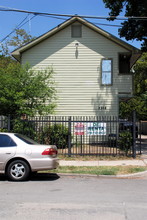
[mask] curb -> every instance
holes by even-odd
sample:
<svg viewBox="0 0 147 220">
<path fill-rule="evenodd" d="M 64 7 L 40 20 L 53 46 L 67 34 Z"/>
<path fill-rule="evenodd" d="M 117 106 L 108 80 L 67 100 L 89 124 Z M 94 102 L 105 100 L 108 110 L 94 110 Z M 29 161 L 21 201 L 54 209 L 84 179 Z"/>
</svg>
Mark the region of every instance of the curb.
<svg viewBox="0 0 147 220">
<path fill-rule="evenodd" d="M 136 177 L 140 177 L 146 174 L 147 176 L 147 171 L 142 171 L 144 172 L 140 172 L 131 174 L 117 175 L 99 175 L 85 174 L 78 174 L 72 173 L 74 174 L 70 173 L 56 173 L 60 176 L 68 176 L 83 177 L 89 177 L 104 178 L 121 178 Z"/>
</svg>

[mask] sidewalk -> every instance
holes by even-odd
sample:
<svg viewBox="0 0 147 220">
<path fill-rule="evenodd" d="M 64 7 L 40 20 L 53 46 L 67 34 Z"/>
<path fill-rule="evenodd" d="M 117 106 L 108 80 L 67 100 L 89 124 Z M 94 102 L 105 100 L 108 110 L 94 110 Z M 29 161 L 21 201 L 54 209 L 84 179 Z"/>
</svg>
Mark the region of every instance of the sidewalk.
<svg viewBox="0 0 147 220">
<path fill-rule="evenodd" d="M 77 161 L 63 160 L 59 160 L 59 165 L 62 166 L 147 166 L 147 159 L 143 159 L 135 160 L 137 159 L 132 159 L 130 160 L 119 160 L 111 161 L 113 160 L 109 161 L 100 160 L 94 161 L 81 161 L 75 160 Z"/>
</svg>

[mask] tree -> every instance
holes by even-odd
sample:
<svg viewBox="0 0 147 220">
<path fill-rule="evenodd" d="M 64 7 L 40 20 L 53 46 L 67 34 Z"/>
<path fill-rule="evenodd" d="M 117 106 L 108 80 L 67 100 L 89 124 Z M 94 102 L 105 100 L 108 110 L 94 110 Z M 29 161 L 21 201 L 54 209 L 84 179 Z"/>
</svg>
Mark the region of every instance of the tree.
<svg viewBox="0 0 147 220">
<path fill-rule="evenodd" d="M 134 97 L 130 99 L 125 102 L 121 102 L 120 105 L 120 117 L 123 118 L 129 118 L 132 112 L 132 110 L 136 110 L 137 116 L 138 119 L 143 120 L 147 120 L 147 53 L 143 53 L 141 57 L 136 63 L 134 67 Z"/>
<path fill-rule="evenodd" d="M 0 50 L 1 56 L 10 56 L 10 53 L 7 42 L 6 40 L 5 42 L 0 44 L 1 48 Z"/>
<path fill-rule="evenodd" d="M 6 68 L 6 66 L 10 63 L 15 63 L 18 62 L 11 57 L 9 56 L 0 55 L 0 68 Z"/>
<path fill-rule="evenodd" d="M 139 41 L 142 41 L 142 50 L 146 52 L 147 50 L 147 19 L 145 18 L 141 19 L 141 16 L 142 17 L 146 17 L 147 15 L 147 1 L 145 0 L 103 0 L 107 9 L 108 7 L 110 10 L 109 16 L 114 16 L 108 20 L 114 20 L 124 9 L 125 11 L 125 16 L 129 17 L 128 20 L 123 22 L 122 24 L 122 28 L 119 29 L 119 33 L 120 37 L 125 37 L 127 41 L 128 40 L 132 40 L 135 39 Z M 140 19 L 138 18 L 134 19 L 130 17 L 139 17 L 140 17 Z"/>
<path fill-rule="evenodd" d="M 56 98 L 53 78 L 53 69 L 48 68 L 43 71 L 37 71 L 30 69 L 29 65 L 22 66 L 18 63 L 10 63 L 4 68 L 0 66 L 0 115 L 6 115 L 11 114 L 18 115 L 22 115 L 24 114 L 32 116 L 36 114 L 47 114 L 52 113 L 55 107 L 55 98 Z"/>
<path fill-rule="evenodd" d="M 132 118 L 132 111 L 134 110 L 136 111 L 136 115 L 138 120 L 147 120 L 147 96 L 145 97 L 142 96 L 138 97 L 140 96 L 136 96 L 130 99 L 125 102 L 124 101 L 120 102 L 120 118 L 123 118 L 131 120 Z"/>
<path fill-rule="evenodd" d="M 16 29 L 15 31 L 15 35 L 7 42 L 9 46 L 20 47 L 24 45 L 29 42 L 33 41 L 33 40 L 37 38 L 33 37 L 29 34 L 23 29 Z"/>
<path fill-rule="evenodd" d="M 143 94 L 147 92 L 147 53 L 143 53 L 140 59 L 139 59 L 134 67 L 135 74 L 134 78 L 135 94 L 136 95 L 138 96 Z"/>
<path fill-rule="evenodd" d="M 35 39 L 37 38 L 35 37 L 33 37 L 29 34 L 23 29 L 15 29 L 15 32 L 13 37 L 8 39 L 3 43 L 1 43 L 1 51 L 2 55 L 8 56 L 6 55 L 10 56 L 10 47 L 13 47 L 14 50 L 16 47 L 20 47 L 34 40 Z"/>
</svg>

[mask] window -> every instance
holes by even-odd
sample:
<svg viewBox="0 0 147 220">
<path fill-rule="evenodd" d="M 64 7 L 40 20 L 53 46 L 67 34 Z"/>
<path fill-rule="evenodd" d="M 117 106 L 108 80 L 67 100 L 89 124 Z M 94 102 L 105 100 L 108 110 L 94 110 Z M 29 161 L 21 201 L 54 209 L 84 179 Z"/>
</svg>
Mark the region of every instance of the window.
<svg viewBox="0 0 147 220">
<path fill-rule="evenodd" d="M 101 69 L 102 73 L 102 85 L 111 85 L 112 83 L 112 59 L 102 59 Z"/>
<path fill-rule="evenodd" d="M 12 138 L 7 135 L 1 134 L 0 137 L 0 147 L 11 147 L 16 146 L 16 144 L 12 139 Z"/>
<path fill-rule="evenodd" d="M 74 38 L 81 38 L 82 36 L 82 26 L 80 25 L 72 25 L 71 28 L 71 37 Z"/>
<path fill-rule="evenodd" d="M 126 53 L 122 54 L 119 54 L 119 73 L 123 74 L 127 73 L 125 74 L 130 73 L 130 54 L 124 54 Z"/>
<path fill-rule="evenodd" d="M 15 134 L 16 138 L 17 137 L 21 140 L 28 144 L 35 145 L 40 145 L 38 143 L 31 139 L 23 135 L 19 134 Z"/>
</svg>

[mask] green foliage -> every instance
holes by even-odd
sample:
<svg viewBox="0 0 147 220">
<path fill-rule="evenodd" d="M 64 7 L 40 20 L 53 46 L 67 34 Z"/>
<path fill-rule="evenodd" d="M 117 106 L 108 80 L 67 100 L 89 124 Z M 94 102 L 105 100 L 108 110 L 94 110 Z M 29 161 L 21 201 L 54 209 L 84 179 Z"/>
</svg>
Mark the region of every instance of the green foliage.
<svg viewBox="0 0 147 220">
<path fill-rule="evenodd" d="M 110 11 L 109 15 L 113 17 L 112 18 L 108 20 L 114 20 L 124 9 L 125 11 L 125 16 L 130 17 L 145 17 L 147 14 L 147 1 L 145 0 L 121 0 L 103 0 L 107 9 L 108 7 L 110 10 Z M 125 37 L 127 41 L 128 40 L 132 40 L 135 39 L 139 41 L 143 41 L 142 45 L 142 49 L 143 51 L 147 51 L 147 30 L 146 19 L 135 19 L 129 18 L 129 19 L 121 23 L 122 24 L 122 28 L 119 29 L 119 33 L 120 37 Z"/>
<path fill-rule="evenodd" d="M 120 118 L 131 119 L 132 115 L 132 110 L 135 110 L 136 112 L 136 116 L 138 120 L 147 120 L 147 104 L 146 106 L 147 99 L 146 99 L 147 97 L 145 98 L 146 100 L 145 100 L 141 97 L 134 97 L 130 99 L 125 102 L 121 102 L 119 108 L 120 106 Z"/>
<path fill-rule="evenodd" d="M 135 74 L 134 78 L 135 94 L 136 95 L 141 95 L 146 93 L 147 91 L 147 53 L 143 53 L 139 60 L 137 61 L 135 66 L 134 67 Z"/>
<path fill-rule="evenodd" d="M 15 34 L 8 42 L 8 44 L 9 46 L 20 47 L 23 45 L 24 45 L 29 42 L 33 41 L 33 40 L 37 38 L 33 37 L 29 34 L 23 29 L 17 29 L 15 30 Z"/>
<path fill-rule="evenodd" d="M 32 70 L 28 64 L 22 66 L 18 63 L 10 63 L 4 68 L 0 68 L 0 102 L 1 106 L 0 111 L 0 115 L 6 115 L 11 114 L 16 115 L 20 115 L 24 114 L 32 116 L 36 114 L 45 114 L 52 113 L 55 107 L 54 101 L 56 97 L 55 96 L 56 90 L 55 92 L 53 77 L 52 79 L 53 73 L 53 69 L 49 68 L 42 71 L 38 71 Z"/>
<path fill-rule="evenodd" d="M 0 132 L 7 132 L 9 131 L 5 128 L 0 128 Z"/>
<path fill-rule="evenodd" d="M 11 56 L 10 49 L 11 51 L 17 47 L 20 47 L 34 40 L 35 39 L 37 38 L 35 37 L 33 37 L 29 34 L 23 29 L 15 29 L 15 31 L 14 35 L 10 38 L 8 38 L 8 39 L 4 41 L 6 42 L 1 43 L 1 48 L 0 53 L 1 51 L 2 55 L 9 56 Z"/>
<path fill-rule="evenodd" d="M 135 96 L 125 102 L 121 102 L 120 105 L 120 118 L 129 118 L 132 112 L 132 110 L 136 110 L 137 119 L 142 120 L 147 120 L 147 53 L 143 53 L 140 59 L 137 61 L 135 66 L 134 67 L 135 74 L 134 75 L 134 87 L 135 91 L 134 92 Z"/>
<path fill-rule="evenodd" d="M 61 124 L 54 124 L 46 127 L 45 128 L 41 135 L 40 141 L 45 144 L 54 144 L 56 145 L 58 149 L 63 149 L 68 147 L 68 128 L 65 126 Z"/>
<path fill-rule="evenodd" d="M 128 152 L 131 148 L 133 139 L 132 140 L 132 135 L 130 131 L 123 131 L 119 134 L 118 145 L 120 149 L 121 150 L 125 152 L 125 153 L 127 157 Z"/>
<path fill-rule="evenodd" d="M 35 122 L 33 122 L 26 120 L 22 120 L 19 118 L 15 119 L 13 119 L 12 127 L 12 131 L 15 133 L 19 133 L 27 136 L 33 139 L 35 139 L 36 134 L 35 129 Z"/>
<path fill-rule="evenodd" d="M 16 63 L 17 61 L 16 62 L 13 58 L 12 60 L 12 57 L 8 56 L 7 57 L 3 55 L 0 55 L 0 68 L 4 68 L 5 69 L 8 65 L 8 64 L 12 63 Z"/>
<path fill-rule="evenodd" d="M 10 58 L 10 53 L 9 48 L 6 40 L 5 42 L 0 44 L 0 48 L 1 46 L 0 50 L 1 56 L 9 56 Z"/>
</svg>

